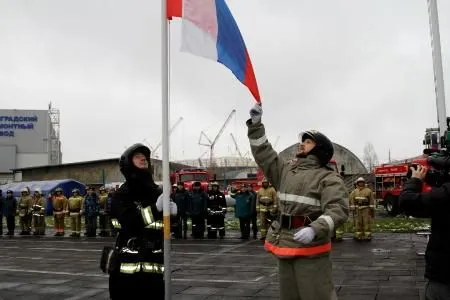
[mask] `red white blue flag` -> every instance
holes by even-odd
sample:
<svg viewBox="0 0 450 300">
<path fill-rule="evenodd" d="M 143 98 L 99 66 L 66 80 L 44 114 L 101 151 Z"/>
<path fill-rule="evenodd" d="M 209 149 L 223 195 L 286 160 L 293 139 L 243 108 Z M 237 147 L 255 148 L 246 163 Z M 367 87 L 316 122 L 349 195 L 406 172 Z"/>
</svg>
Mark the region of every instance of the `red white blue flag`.
<svg viewBox="0 0 450 300">
<path fill-rule="evenodd" d="M 259 104 L 261 100 L 255 75 L 248 51 L 238 26 L 232 14 L 224 0 L 167 0 L 167 17 L 169 20 L 175 17 L 182 18 L 182 50 L 189 53 L 219 62 L 231 70 L 238 80 L 248 88 L 255 99 Z"/>
</svg>

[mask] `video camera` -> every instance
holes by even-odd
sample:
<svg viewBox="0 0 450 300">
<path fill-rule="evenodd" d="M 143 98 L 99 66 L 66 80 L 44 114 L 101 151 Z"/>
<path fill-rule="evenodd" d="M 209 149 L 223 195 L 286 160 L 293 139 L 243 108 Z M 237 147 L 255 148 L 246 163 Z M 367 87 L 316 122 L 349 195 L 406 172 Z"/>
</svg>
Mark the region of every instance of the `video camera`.
<svg viewBox="0 0 450 300">
<path fill-rule="evenodd" d="M 450 182 L 450 118 L 447 116 L 447 129 L 440 138 L 439 145 L 437 143 L 437 137 L 439 133 L 439 129 L 428 129 L 426 133 L 424 143 L 428 147 L 423 152 L 427 157 L 427 164 L 430 166 L 425 178 L 425 182 L 429 185 L 433 187 L 441 186 L 444 182 Z M 417 164 L 413 164 L 414 169 L 417 169 Z"/>
</svg>

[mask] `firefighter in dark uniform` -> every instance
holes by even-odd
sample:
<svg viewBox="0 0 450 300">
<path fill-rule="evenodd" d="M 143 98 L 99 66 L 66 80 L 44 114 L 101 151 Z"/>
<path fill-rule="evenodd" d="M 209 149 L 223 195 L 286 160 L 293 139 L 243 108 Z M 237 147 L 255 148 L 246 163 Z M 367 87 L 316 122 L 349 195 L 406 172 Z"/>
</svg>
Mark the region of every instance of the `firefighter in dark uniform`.
<svg viewBox="0 0 450 300">
<path fill-rule="evenodd" d="M 113 194 L 111 212 L 112 222 L 115 227 L 120 227 L 116 240 L 117 258 L 114 265 L 110 267 L 109 288 L 111 299 L 141 299 L 142 297 L 150 299 L 164 299 L 164 283 L 163 274 L 164 270 L 163 259 L 163 228 L 162 217 L 163 203 L 162 190 L 154 183 L 150 165 L 150 149 L 142 144 L 135 144 L 127 149 L 121 156 L 119 163 L 121 172 L 127 181 Z M 176 205 L 171 201 L 171 214 L 176 216 Z"/>
<path fill-rule="evenodd" d="M 207 237 L 213 239 L 217 238 L 217 231 L 219 231 L 219 235 L 221 239 L 225 237 L 225 225 L 224 221 L 227 207 L 225 196 L 219 189 L 219 184 L 216 182 L 211 182 L 211 191 L 208 192 L 209 199 L 207 203 Z"/>
<path fill-rule="evenodd" d="M 207 210 L 207 206 L 208 196 L 205 191 L 201 187 L 201 182 L 194 182 L 193 186 L 193 190 L 191 194 L 191 199 L 189 212 L 190 212 L 192 223 L 192 236 L 195 238 L 200 238 L 200 239 L 204 238 L 205 226 L 205 219 Z"/>
<path fill-rule="evenodd" d="M 187 225 L 188 216 L 187 216 L 191 200 L 189 192 L 184 188 L 184 184 L 182 182 L 178 182 L 176 191 L 172 195 L 173 200 L 177 206 L 178 213 L 176 217 L 176 221 L 177 225 L 174 230 L 174 234 L 175 238 L 182 238 L 186 239 L 187 237 L 188 223 Z"/>
<path fill-rule="evenodd" d="M 418 164 L 417 169 L 411 168 L 412 173 L 411 177 L 407 182 L 399 196 L 400 209 L 410 216 L 422 218 L 431 218 L 431 235 L 427 247 L 425 257 L 426 266 L 425 269 L 425 276 L 428 280 L 425 289 L 425 300 L 431 300 L 450 299 L 450 182 L 446 182 L 441 186 L 432 188 L 430 192 L 422 192 L 423 182 L 427 174 L 427 168 L 419 165 Z"/>
</svg>

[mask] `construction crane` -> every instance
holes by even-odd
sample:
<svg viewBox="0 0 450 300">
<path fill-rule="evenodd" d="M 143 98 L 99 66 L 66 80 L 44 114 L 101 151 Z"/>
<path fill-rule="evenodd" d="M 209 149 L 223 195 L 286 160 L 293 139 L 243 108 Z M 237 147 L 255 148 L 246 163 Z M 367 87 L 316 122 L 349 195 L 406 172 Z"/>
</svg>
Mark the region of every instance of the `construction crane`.
<svg viewBox="0 0 450 300">
<path fill-rule="evenodd" d="M 208 151 L 205 151 L 198 159 L 199 166 L 202 167 L 203 167 L 202 159 L 205 154 L 207 154 Z"/>
<path fill-rule="evenodd" d="M 233 116 L 236 112 L 236 111 L 237 110 L 233 109 L 220 129 L 213 141 L 202 131 L 201 132 L 198 143 L 200 145 L 206 146 L 210 148 L 210 153 L 209 166 L 211 167 L 212 165 L 214 153 L 214 147 L 229 122 Z M 202 137 L 206 138 L 209 143 L 202 142 Z"/>
<path fill-rule="evenodd" d="M 180 117 L 174 125 L 173 125 L 169 131 L 169 136 L 170 136 L 174 129 L 183 121 L 183 117 Z M 156 154 L 160 147 L 161 147 L 162 141 L 160 141 L 154 148 L 152 152 L 153 157 L 159 157 Z"/>
<path fill-rule="evenodd" d="M 231 132 L 230 135 L 232 139 L 235 146 L 235 148 L 238 154 L 242 159 L 243 157 L 243 156 L 239 148 L 236 140 L 233 134 Z"/>
</svg>

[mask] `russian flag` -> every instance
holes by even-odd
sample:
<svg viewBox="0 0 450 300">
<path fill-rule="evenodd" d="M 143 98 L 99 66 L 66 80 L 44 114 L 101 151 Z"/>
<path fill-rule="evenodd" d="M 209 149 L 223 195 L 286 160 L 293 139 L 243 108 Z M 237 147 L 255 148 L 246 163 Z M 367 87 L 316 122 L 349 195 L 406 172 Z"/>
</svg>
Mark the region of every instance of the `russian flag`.
<svg viewBox="0 0 450 300">
<path fill-rule="evenodd" d="M 175 17 L 182 18 L 182 45 L 181 50 L 199 56 L 219 62 L 231 70 L 238 80 L 248 87 L 257 102 L 260 103 L 261 101 L 256 79 L 248 51 L 238 26 L 232 14 L 224 0 L 167 0 L 167 17 L 169 20 Z"/>
</svg>

